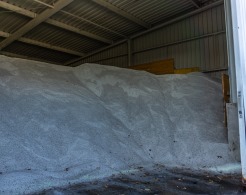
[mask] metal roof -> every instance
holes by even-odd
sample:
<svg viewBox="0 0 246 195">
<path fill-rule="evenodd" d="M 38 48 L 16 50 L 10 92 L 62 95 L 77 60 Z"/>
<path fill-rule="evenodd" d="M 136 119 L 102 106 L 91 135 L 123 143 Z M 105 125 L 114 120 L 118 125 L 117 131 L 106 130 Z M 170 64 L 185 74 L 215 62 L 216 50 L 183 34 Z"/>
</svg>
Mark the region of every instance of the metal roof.
<svg viewBox="0 0 246 195">
<path fill-rule="evenodd" d="M 201 8 L 218 0 L 67 0 L 0 0 L 0 53 L 7 55 L 44 61 L 63 65 L 89 54 L 97 50 L 111 45 L 119 41 L 126 39 L 135 34 L 143 32 L 171 19 Z"/>
</svg>

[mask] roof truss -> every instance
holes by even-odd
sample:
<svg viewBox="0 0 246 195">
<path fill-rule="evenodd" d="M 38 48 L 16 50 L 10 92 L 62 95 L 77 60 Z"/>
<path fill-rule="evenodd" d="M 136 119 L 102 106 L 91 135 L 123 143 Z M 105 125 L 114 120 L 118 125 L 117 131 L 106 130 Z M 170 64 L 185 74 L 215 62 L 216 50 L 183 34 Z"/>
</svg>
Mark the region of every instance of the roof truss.
<svg viewBox="0 0 246 195">
<path fill-rule="evenodd" d="M 56 13 L 64 7 L 71 3 L 74 0 L 59 0 L 58 2 L 54 4 L 54 8 L 52 9 L 48 9 L 43 12 L 19 29 L 10 36 L 4 40 L 0 43 L 0 50 L 1 50 L 6 47 L 13 42 L 18 39 L 38 25 L 46 20 L 51 16 Z"/>
<path fill-rule="evenodd" d="M 71 26 L 64 23 L 60 22 L 59 21 L 47 18 L 45 22 L 49 24 L 66 30 L 82 35 L 98 41 L 103 42 L 109 44 L 113 43 L 113 41 L 94 34 L 77 28 Z M 23 15 L 34 19 L 35 18 L 37 17 L 37 14 L 28 10 L 24 9 L 14 5 L 1 1 L 0 2 L 0 7 Z"/>
</svg>

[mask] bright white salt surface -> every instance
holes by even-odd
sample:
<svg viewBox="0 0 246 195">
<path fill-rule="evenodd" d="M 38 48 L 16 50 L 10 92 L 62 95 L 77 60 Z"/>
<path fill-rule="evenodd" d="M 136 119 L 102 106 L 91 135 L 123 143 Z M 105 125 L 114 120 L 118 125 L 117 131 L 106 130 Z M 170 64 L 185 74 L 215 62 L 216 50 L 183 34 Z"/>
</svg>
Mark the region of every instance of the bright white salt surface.
<svg viewBox="0 0 246 195">
<path fill-rule="evenodd" d="M 107 176 L 122 170 L 132 170 L 136 166 L 147 166 L 157 163 L 173 166 L 183 166 L 197 169 L 207 167 L 223 166 L 235 162 L 229 154 L 226 136 L 226 131 L 223 126 L 223 114 L 221 85 L 202 74 L 174 75 L 156 76 L 149 73 L 94 64 L 85 64 L 75 68 L 58 66 L 42 63 L 0 56 L 0 173 L 0 193 L 9 194 L 29 193 L 55 186 L 60 186 Z"/>
</svg>

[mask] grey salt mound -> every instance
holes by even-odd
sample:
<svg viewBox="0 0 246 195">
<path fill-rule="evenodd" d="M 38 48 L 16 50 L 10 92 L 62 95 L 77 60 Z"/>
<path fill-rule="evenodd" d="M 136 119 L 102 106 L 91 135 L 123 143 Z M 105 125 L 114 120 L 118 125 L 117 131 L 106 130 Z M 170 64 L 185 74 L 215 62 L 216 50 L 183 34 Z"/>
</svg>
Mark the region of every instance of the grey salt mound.
<svg viewBox="0 0 246 195">
<path fill-rule="evenodd" d="M 107 176 L 122 170 L 132 171 L 136 166 L 153 165 L 157 163 L 173 166 L 183 166 L 198 169 L 204 167 L 214 167 L 234 162 L 229 153 L 223 123 L 223 116 L 221 96 L 221 85 L 201 74 L 175 75 L 156 76 L 149 73 L 93 64 L 85 64 L 75 68 L 69 67 L 62 67 L 36 62 L 0 56 L 0 173 L 0 194 L 9 194 L 29 193 L 55 186 L 60 186 Z"/>
</svg>

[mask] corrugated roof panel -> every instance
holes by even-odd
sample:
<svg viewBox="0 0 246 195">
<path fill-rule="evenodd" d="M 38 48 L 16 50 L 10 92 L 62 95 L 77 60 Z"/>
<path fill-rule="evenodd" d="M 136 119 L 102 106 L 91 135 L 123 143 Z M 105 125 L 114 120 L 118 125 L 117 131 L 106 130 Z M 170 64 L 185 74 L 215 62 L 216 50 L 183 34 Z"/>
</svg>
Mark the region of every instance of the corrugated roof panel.
<svg viewBox="0 0 246 195">
<path fill-rule="evenodd" d="M 89 0 L 76 0 L 70 4 L 63 9 L 64 10 L 70 13 L 77 15 L 93 22 L 101 25 L 118 32 L 126 36 L 142 30 L 144 29 L 144 28 L 130 21 L 123 17 L 108 10 Z M 64 23 L 71 24 L 75 21 L 70 18 L 61 18 Z"/>
<path fill-rule="evenodd" d="M 176 15 L 189 9 L 193 8 L 195 9 L 194 5 L 188 0 L 166 0 L 162 1 L 158 0 L 147 0 L 143 1 L 135 0 L 104 0 L 119 8 L 129 13 L 134 16 L 147 22 L 147 23 L 154 24 L 164 20 L 167 19 L 167 16 Z"/>
<path fill-rule="evenodd" d="M 97 48 L 100 47 L 106 46 L 107 45 L 103 43 L 77 34 L 69 31 L 63 30 L 57 27 L 52 26 L 44 23 L 35 28 L 25 35 L 23 36 L 27 38 L 28 38 L 42 42 L 57 46 L 62 47 L 76 51 L 82 52 L 84 53 L 92 51 Z"/>
<path fill-rule="evenodd" d="M 60 27 L 58 27 L 45 23 L 39 25 L 25 35 L 24 37 L 67 49 L 83 53 L 89 53 L 108 45 L 100 41 L 112 40 L 114 42 L 145 30 L 145 28 L 138 24 L 90 0 L 75 0 L 50 18 L 54 20 L 61 22 Z M 191 11 L 197 9 L 197 6 L 190 0 L 103 0 L 141 20 L 153 26 Z M 16 13 L 0 8 L 0 30 L 9 33 L 13 33 L 32 19 L 22 15 L 23 12 Z M 60 56 L 55 57 L 55 54 L 62 55 L 60 52 L 50 50 L 18 42 L 13 43 L 5 49 L 20 53 L 25 53 L 22 55 L 32 55 L 46 59 L 48 58 L 57 62 L 63 61 Z M 41 3 L 35 2 L 35 0 L 0 0 L 19 7 L 39 14 L 47 9 L 51 9 Z M 68 25 L 79 30 L 88 32 L 108 40 L 97 40 L 72 32 L 66 29 Z M 219 0 L 193 0 L 200 6 Z M 39 0 L 42 2 L 52 5 L 59 0 Z M 67 53 L 67 59 L 77 57 Z M 49 56 L 49 52 L 54 56 Z M 63 27 L 62 23 L 66 24 Z M 37 53 L 39 50 L 40 54 Z"/>
<path fill-rule="evenodd" d="M 70 60 L 77 56 L 75 56 L 61 52 L 59 52 L 52 50 L 48 49 L 44 49 L 44 48 L 27 44 L 19 42 L 15 42 L 5 48 L 4 49 L 3 51 L 8 52 L 14 53 L 20 55 L 27 56 L 39 59 L 44 59 L 48 61 L 53 61 L 57 63 L 62 64 L 69 60 Z"/>
<path fill-rule="evenodd" d="M 0 30 L 5 32 L 12 33 L 13 33 L 27 23 L 30 19 L 24 16 L 11 11 L 0 8 Z"/>
<path fill-rule="evenodd" d="M 115 33 L 110 31 L 112 30 L 107 30 L 105 26 L 105 28 L 98 26 L 94 25 L 91 23 L 79 18 L 81 16 L 76 17 L 62 12 L 60 12 L 55 15 L 51 18 L 61 22 L 66 23 L 72 26 L 81 30 L 87 31 L 91 33 L 113 41 L 117 40 L 120 38 L 122 38 L 123 37 L 117 34 L 121 34 L 116 32 Z"/>
<path fill-rule="evenodd" d="M 13 5 L 15 5 L 24 9 L 34 12 L 38 14 L 42 12 L 47 9 L 47 6 L 46 6 L 34 1 L 35 0 L 0 0 L 8 3 L 9 3 Z M 52 5 L 59 0 L 39 0 L 50 5 Z"/>
</svg>

